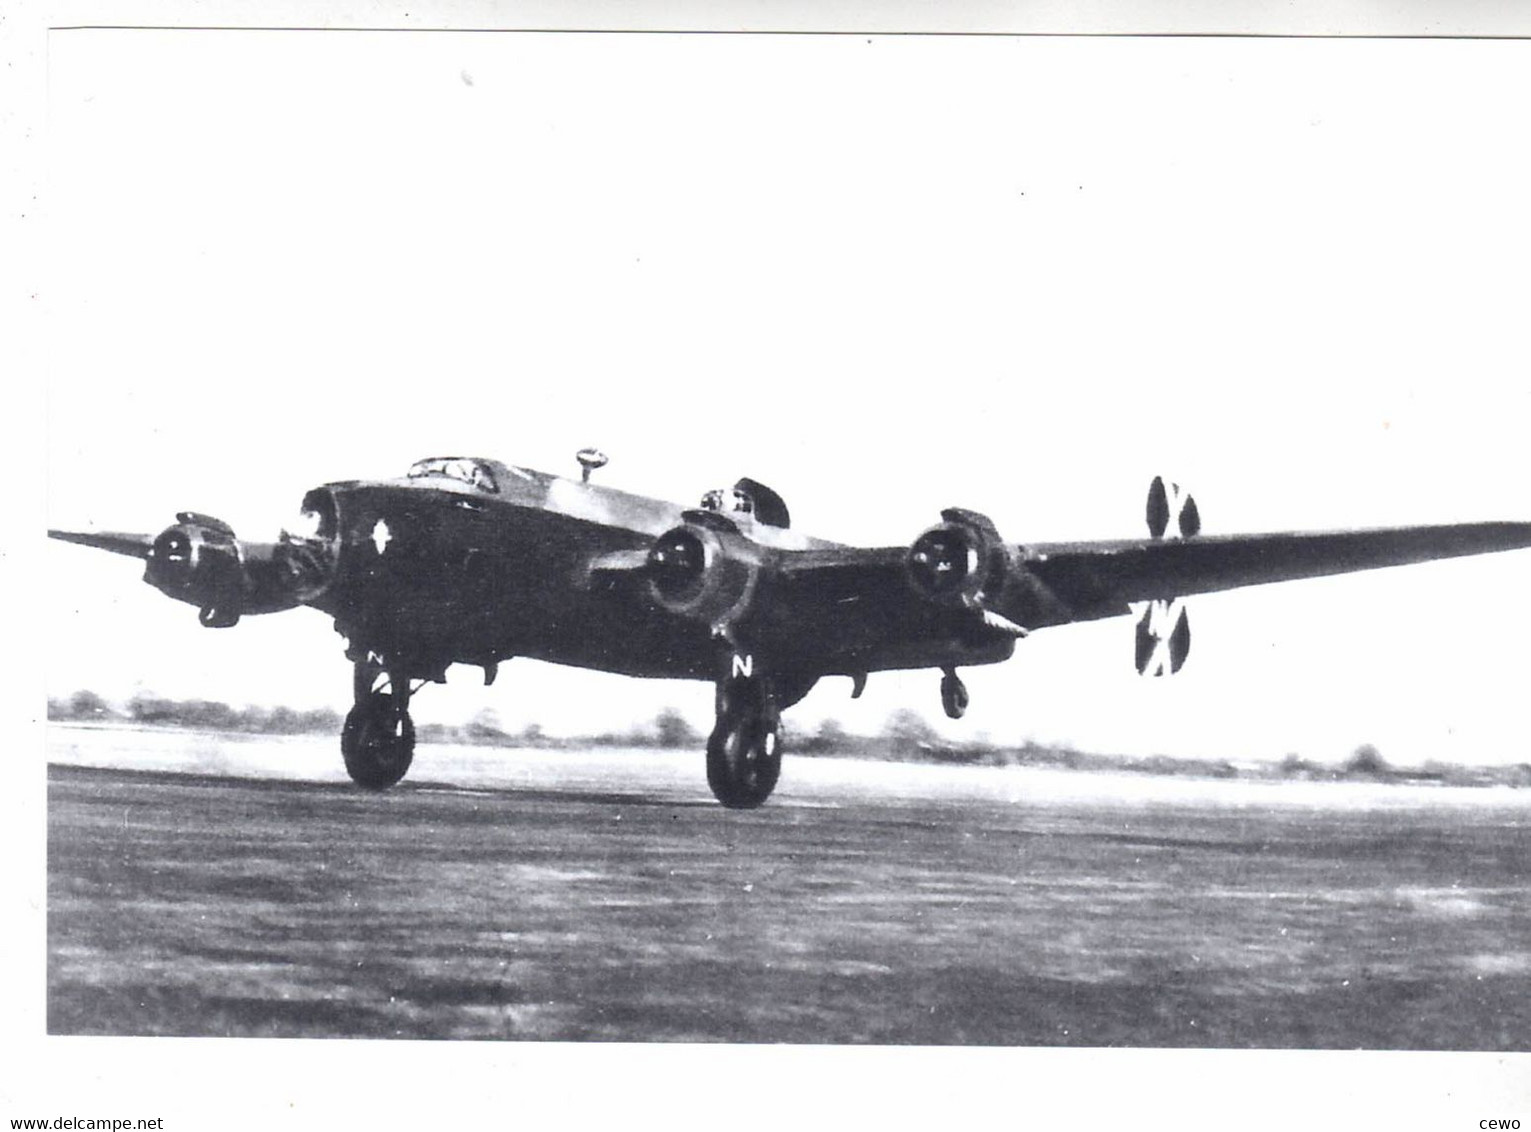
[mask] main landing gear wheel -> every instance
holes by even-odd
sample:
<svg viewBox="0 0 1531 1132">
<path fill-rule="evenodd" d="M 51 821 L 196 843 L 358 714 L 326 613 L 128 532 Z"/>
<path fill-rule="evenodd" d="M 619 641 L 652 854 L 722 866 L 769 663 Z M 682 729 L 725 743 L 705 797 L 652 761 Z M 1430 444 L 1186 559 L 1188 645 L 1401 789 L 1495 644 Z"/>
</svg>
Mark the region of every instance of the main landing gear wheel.
<svg viewBox="0 0 1531 1132">
<path fill-rule="evenodd" d="M 779 731 L 779 712 L 763 680 L 750 677 L 735 677 L 719 688 L 717 722 L 707 744 L 707 779 L 715 796 L 726 808 L 745 809 L 758 807 L 770 796 L 779 779 L 782 756 Z"/>
<path fill-rule="evenodd" d="M 953 669 L 945 669 L 940 687 L 943 710 L 948 717 L 955 720 L 963 718 L 969 703 L 969 695 L 963 682 Z"/>
<path fill-rule="evenodd" d="M 342 754 L 347 772 L 354 782 L 367 789 L 383 790 L 403 779 L 411 764 L 415 743 L 414 727 L 407 709 L 407 692 L 373 690 L 363 691 L 359 672 L 356 704 L 347 715 L 341 737 Z"/>
</svg>

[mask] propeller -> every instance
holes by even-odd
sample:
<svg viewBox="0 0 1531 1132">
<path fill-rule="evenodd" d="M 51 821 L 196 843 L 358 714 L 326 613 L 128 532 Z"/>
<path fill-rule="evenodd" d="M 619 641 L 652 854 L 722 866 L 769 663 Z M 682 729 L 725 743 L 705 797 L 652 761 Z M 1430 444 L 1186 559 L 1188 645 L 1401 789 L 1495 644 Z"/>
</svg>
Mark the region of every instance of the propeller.
<svg viewBox="0 0 1531 1132">
<path fill-rule="evenodd" d="M 909 582 L 922 596 L 941 605 L 969 610 L 986 628 L 1017 637 L 1024 637 L 1030 631 L 994 607 L 1007 582 L 1008 556 L 997 529 L 987 516 L 953 507 L 942 512 L 943 523 L 924 532 L 911 545 L 904 561 Z"/>
<path fill-rule="evenodd" d="M 693 532 L 683 527 L 672 530 L 659 538 L 649 551 L 647 562 L 648 571 L 656 591 L 667 600 L 679 602 L 695 594 L 703 582 L 706 566 L 706 551 L 699 537 Z"/>
<path fill-rule="evenodd" d="M 183 527 L 178 525 L 167 528 L 156 538 L 148 554 L 150 561 L 157 564 L 161 563 L 170 564 L 170 568 L 183 568 L 190 562 L 192 553 L 192 544 Z"/>
<path fill-rule="evenodd" d="M 912 545 L 908 558 L 908 568 L 912 580 L 921 591 L 932 597 L 942 597 L 959 591 L 976 564 L 976 550 L 960 532 L 951 527 L 938 527 L 924 533 Z"/>
</svg>

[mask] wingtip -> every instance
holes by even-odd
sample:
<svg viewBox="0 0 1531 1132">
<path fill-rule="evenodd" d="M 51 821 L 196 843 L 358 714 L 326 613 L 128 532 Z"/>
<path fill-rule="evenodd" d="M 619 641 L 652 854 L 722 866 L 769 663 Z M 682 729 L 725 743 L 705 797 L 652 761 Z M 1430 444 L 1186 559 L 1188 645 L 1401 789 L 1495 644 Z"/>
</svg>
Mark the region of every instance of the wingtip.
<svg viewBox="0 0 1531 1132">
<path fill-rule="evenodd" d="M 144 534 L 111 532 L 85 532 L 50 529 L 46 532 L 50 538 L 104 550 L 113 553 L 140 558 L 147 558 L 153 543 L 153 536 Z"/>
</svg>

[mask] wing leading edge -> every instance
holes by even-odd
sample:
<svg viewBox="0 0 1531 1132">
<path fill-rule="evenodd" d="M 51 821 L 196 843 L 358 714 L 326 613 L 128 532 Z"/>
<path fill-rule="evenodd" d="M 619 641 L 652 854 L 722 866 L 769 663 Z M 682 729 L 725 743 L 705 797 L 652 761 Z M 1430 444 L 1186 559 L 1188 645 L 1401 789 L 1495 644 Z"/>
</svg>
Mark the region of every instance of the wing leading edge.
<svg viewBox="0 0 1531 1132">
<path fill-rule="evenodd" d="M 1531 547 L 1531 522 L 1488 522 L 1337 531 L 1216 535 L 1170 540 L 1140 539 L 1007 546 L 1006 577 L 984 599 L 990 609 L 1029 629 L 1130 614 L 1133 603 L 1457 557 Z M 777 562 L 782 573 L 822 599 L 841 602 L 857 600 L 881 606 L 885 617 L 898 619 L 924 604 L 904 575 L 905 548 L 857 548 L 843 547 L 782 554 Z"/>
<path fill-rule="evenodd" d="M 49 529 L 48 537 L 138 558 L 147 558 L 156 536 L 146 534 L 111 532 L 75 532 Z"/>
<path fill-rule="evenodd" d="M 1302 532 L 1201 536 L 1183 540 L 1131 540 L 1091 543 L 1037 544 L 1021 548 L 1021 567 L 1044 585 L 1068 609 L 1070 622 L 1128 614 L 1130 603 L 1223 591 L 1236 588 L 1530 547 L 1531 522 L 1488 522 L 1328 532 Z"/>
</svg>

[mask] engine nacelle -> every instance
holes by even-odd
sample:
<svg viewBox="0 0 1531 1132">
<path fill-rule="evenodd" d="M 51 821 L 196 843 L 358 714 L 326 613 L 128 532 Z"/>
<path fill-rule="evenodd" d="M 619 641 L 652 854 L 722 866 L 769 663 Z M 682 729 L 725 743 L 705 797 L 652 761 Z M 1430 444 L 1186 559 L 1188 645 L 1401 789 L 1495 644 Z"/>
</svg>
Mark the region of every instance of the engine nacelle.
<svg viewBox="0 0 1531 1132">
<path fill-rule="evenodd" d="M 700 521 L 690 521 L 661 535 L 649 551 L 647 562 L 651 595 L 660 606 L 671 613 L 718 627 L 727 627 L 744 617 L 751 608 L 759 585 L 763 558 L 761 547 L 740 535 L 727 521 L 707 522 Z"/>
<path fill-rule="evenodd" d="M 199 606 L 204 625 L 220 626 L 236 622 L 243 605 L 244 573 L 242 548 L 232 529 L 221 520 L 190 512 L 177 514 L 177 523 L 165 529 L 154 541 L 147 558 L 144 580 L 171 598 Z"/>
<path fill-rule="evenodd" d="M 1008 572 L 1009 554 L 993 522 L 982 514 L 952 507 L 942 512 L 942 523 L 925 531 L 912 543 L 905 560 L 907 575 L 913 588 L 924 597 L 939 604 L 957 607 L 978 608 L 1002 588 Z"/>
<path fill-rule="evenodd" d="M 241 543 L 230 526 L 219 519 L 191 512 L 177 513 L 177 522 L 157 535 L 147 556 L 144 580 L 173 599 L 197 606 L 202 624 L 209 627 L 227 627 L 236 624 L 242 615 L 272 612 L 300 604 L 291 569 L 276 561 L 272 545 Z"/>
</svg>

